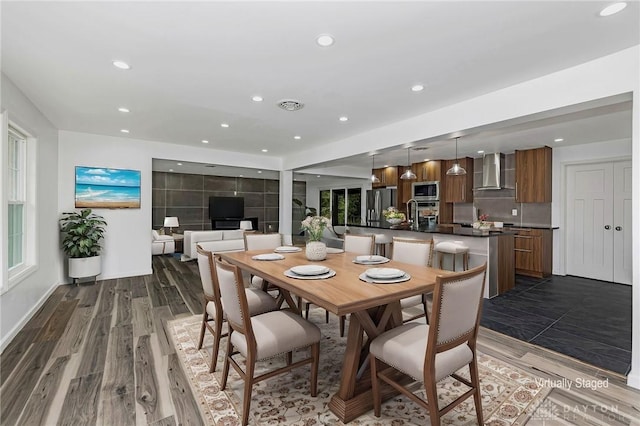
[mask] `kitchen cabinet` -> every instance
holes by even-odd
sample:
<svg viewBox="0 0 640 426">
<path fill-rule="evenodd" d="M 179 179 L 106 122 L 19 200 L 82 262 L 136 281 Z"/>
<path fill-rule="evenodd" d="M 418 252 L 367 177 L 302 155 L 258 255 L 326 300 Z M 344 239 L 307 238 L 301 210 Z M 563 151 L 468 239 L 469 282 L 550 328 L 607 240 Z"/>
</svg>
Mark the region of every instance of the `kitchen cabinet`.
<svg viewBox="0 0 640 426">
<path fill-rule="evenodd" d="M 552 166 L 552 148 L 546 146 L 541 148 L 526 150 L 515 150 L 516 170 L 515 201 L 523 203 L 544 203 L 551 202 Z"/>
<path fill-rule="evenodd" d="M 457 160 L 446 160 L 442 169 L 442 174 L 444 177 L 444 186 L 441 182 L 440 194 L 441 202 L 450 203 L 473 203 L 473 187 L 474 165 L 474 160 L 468 156 Z M 447 175 L 446 171 L 452 167 L 456 161 L 468 172 L 464 175 L 458 176 Z"/>
<path fill-rule="evenodd" d="M 372 170 L 372 174 L 376 176 L 381 181 L 377 183 L 372 183 L 372 188 L 379 188 L 398 185 L 398 167 L 393 166 L 389 167 L 374 169 Z"/>
<path fill-rule="evenodd" d="M 412 164 L 412 170 L 417 175 L 416 182 L 437 181 L 441 181 L 441 162 L 436 160 L 426 161 Z"/>
<path fill-rule="evenodd" d="M 541 278 L 545 277 L 551 274 L 552 266 L 552 252 L 553 248 L 552 241 L 552 231 L 547 229 L 512 228 L 517 233 L 514 237 L 514 243 L 515 265 L 516 273 L 519 274 Z"/>
</svg>

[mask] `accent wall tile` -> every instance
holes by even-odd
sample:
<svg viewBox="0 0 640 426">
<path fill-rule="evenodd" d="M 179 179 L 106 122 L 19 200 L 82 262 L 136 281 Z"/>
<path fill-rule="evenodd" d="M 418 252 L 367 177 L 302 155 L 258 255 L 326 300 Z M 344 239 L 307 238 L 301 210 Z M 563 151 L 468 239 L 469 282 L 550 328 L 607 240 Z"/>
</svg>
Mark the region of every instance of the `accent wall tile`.
<svg viewBox="0 0 640 426">
<path fill-rule="evenodd" d="M 157 189 L 165 189 L 166 187 L 166 177 L 167 173 L 163 172 L 153 172 L 152 175 L 152 188 Z"/>
<path fill-rule="evenodd" d="M 279 180 L 265 180 L 265 193 L 279 193 Z M 294 194 L 295 192 L 295 181 L 294 183 Z"/>
<path fill-rule="evenodd" d="M 166 176 L 166 188 L 169 189 L 181 189 L 182 187 L 182 182 L 181 175 L 176 173 L 167 173 Z"/>
<path fill-rule="evenodd" d="M 264 197 L 264 193 L 239 193 L 238 195 L 244 197 L 244 204 L 245 208 L 252 207 L 263 207 L 265 204 Z"/>
<path fill-rule="evenodd" d="M 245 217 L 257 217 L 259 221 L 259 223 L 264 221 L 265 215 L 264 211 L 266 210 L 263 208 L 246 208 L 245 206 Z"/>
<path fill-rule="evenodd" d="M 166 191 L 163 189 L 152 189 L 152 207 L 164 207 L 166 204 Z"/>
<path fill-rule="evenodd" d="M 186 174 L 181 174 L 181 189 L 190 190 L 197 190 L 202 191 L 204 188 L 204 175 Z"/>
<path fill-rule="evenodd" d="M 267 207 L 274 207 L 278 208 L 279 206 L 279 195 L 277 194 L 265 194 L 264 199 L 264 206 Z"/>
<path fill-rule="evenodd" d="M 268 222 L 278 222 L 279 220 L 279 209 L 277 208 L 266 208 L 264 209 L 265 213 L 265 221 Z"/>
<path fill-rule="evenodd" d="M 174 216 L 178 217 L 179 222 L 182 226 L 183 222 L 185 225 L 190 224 L 202 224 L 205 218 L 204 213 L 204 209 L 200 208 L 188 207 L 167 207 L 166 212 L 166 216 Z"/>
<path fill-rule="evenodd" d="M 153 208 L 152 209 L 152 228 L 154 229 L 158 229 L 162 227 L 163 227 L 164 221 L 165 216 L 166 216 L 164 207 L 155 207 Z"/>
<path fill-rule="evenodd" d="M 244 178 L 240 178 L 238 181 L 238 191 L 245 193 L 264 193 L 265 184 L 263 179 Z"/>
<path fill-rule="evenodd" d="M 168 206 L 177 207 L 182 207 L 203 206 L 203 191 L 178 190 L 166 190 L 166 202 Z"/>
<path fill-rule="evenodd" d="M 233 177 L 215 176 L 204 176 L 204 191 L 233 191 L 237 190 L 237 178 Z"/>
<path fill-rule="evenodd" d="M 294 181 L 293 183 L 293 187 L 292 191 L 294 195 L 306 195 L 306 182 L 302 181 Z"/>
</svg>

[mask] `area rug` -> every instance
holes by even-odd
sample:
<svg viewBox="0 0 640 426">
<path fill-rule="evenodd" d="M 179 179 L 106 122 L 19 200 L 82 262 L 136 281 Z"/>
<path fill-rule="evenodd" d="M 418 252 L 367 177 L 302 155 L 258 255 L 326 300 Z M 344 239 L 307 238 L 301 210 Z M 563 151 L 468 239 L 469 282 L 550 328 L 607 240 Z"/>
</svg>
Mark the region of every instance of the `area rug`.
<svg viewBox="0 0 640 426">
<path fill-rule="evenodd" d="M 254 385 L 249 420 L 250 425 L 339 425 L 343 424 L 327 409 L 330 398 L 337 391 L 346 339 L 339 337 L 337 317 L 331 316 L 330 324 L 325 324 L 325 312 L 321 309 L 311 309 L 310 320 L 321 328 L 322 334 L 318 387 L 318 396 L 314 398 L 309 395 L 309 366 L 303 367 Z M 239 424 L 239 415 L 241 409 L 243 382 L 231 368 L 226 391 L 220 391 L 220 384 L 226 338 L 222 339 L 216 372 L 212 375 L 208 372 L 213 339 L 207 330 L 203 349 L 197 349 L 201 320 L 201 316 L 192 316 L 169 322 L 168 328 L 184 370 L 189 379 L 193 393 L 200 404 L 203 417 L 208 424 L 230 426 Z M 485 354 L 478 353 L 482 400 L 485 424 L 493 426 L 524 425 L 551 390 L 536 383 L 536 377 Z M 350 423 L 350 425 L 391 426 L 429 425 L 430 421 L 426 411 L 405 397 L 399 396 L 383 403 L 381 418 L 376 418 L 371 410 Z M 442 425 L 477 425 L 473 398 L 469 398 L 443 417 Z M 450 377 L 438 383 L 439 405 L 443 406 L 469 388 Z M 258 365 L 259 372 L 285 363 L 283 356 Z M 463 368 L 458 374 L 468 378 L 468 368 Z"/>
</svg>

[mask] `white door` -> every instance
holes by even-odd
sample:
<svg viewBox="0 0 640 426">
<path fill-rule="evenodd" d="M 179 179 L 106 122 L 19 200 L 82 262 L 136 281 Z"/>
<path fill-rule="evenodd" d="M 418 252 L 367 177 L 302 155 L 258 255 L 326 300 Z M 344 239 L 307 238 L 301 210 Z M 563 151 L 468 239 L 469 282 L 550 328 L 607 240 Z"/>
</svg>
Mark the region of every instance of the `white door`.
<svg viewBox="0 0 640 426">
<path fill-rule="evenodd" d="M 567 167 L 567 274 L 608 281 L 631 284 L 631 161 L 586 164 Z"/>
</svg>

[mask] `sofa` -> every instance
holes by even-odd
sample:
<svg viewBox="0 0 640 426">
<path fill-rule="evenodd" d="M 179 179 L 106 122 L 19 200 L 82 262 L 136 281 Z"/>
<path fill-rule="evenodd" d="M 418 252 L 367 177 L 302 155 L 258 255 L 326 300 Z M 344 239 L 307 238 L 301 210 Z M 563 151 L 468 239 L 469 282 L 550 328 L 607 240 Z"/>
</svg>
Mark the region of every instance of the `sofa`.
<svg viewBox="0 0 640 426">
<path fill-rule="evenodd" d="M 245 249 L 244 242 L 244 230 L 222 230 L 200 231 L 184 231 L 184 253 L 181 259 L 185 261 L 197 259 L 197 251 L 196 247 L 199 243 L 203 249 L 214 253 L 234 251 L 242 251 Z"/>
<path fill-rule="evenodd" d="M 152 230 L 152 240 L 151 238 L 152 255 L 156 255 L 173 254 L 175 251 L 175 241 L 173 237 L 169 235 L 160 235 L 157 230 Z"/>
</svg>

